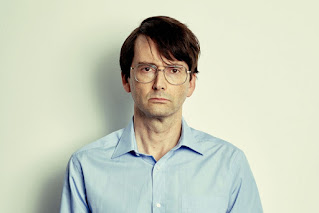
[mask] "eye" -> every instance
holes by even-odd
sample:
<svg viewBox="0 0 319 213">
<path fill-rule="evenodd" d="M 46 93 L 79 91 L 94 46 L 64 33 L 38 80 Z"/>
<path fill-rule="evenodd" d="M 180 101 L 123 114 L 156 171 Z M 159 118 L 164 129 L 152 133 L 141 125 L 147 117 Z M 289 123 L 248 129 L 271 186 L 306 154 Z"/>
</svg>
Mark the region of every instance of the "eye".
<svg viewBox="0 0 319 213">
<path fill-rule="evenodd" d="M 144 67 L 143 70 L 147 72 L 151 70 L 151 67 Z"/>
<path fill-rule="evenodd" d="M 154 70 L 154 68 L 153 67 L 149 65 L 145 65 L 143 64 L 142 66 L 142 64 L 138 66 L 138 70 L 141 72 L 150 72 Z"/>
<path fill-rule="evenodd" d="M 174 68 L 170 71 L 174 73 L 180 72 L 179 71 L 179 69 L 175 68 Z"/>
<path fill-rule="evenodd" d="M 175 66 L 173 67 L 169 67 L 170 73 L 173 74 L 177 74 L 181 73 L 182 69 L 183 68 Z"/>
</svg>

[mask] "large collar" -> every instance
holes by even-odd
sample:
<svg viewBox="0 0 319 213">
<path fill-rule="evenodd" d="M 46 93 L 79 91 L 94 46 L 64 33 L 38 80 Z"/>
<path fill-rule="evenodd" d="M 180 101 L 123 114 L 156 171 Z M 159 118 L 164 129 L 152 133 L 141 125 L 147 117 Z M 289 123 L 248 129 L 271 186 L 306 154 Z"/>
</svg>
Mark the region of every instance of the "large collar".
<svg viewBox="0 0 319 213">
<path fill-rule="evenodd" d="M 140 154 L 138 150 L 136 141 L 135 136 L 134 126 L 133 117 L 130 122 L 124 130 L 112 156 L 112 159 L 115 158 L 132 151 L 136 154 L 138 155 Z M 195 152 L 201 155 L 203 154 L 200 147 L 199 143 L 194 136 L 191 129 L 187 124 L 185 120 L 182 117 L 182 131 L 181 136 L 178 143 L 177 144 L 172 150 L 176 150 L 182 147 L 186 147 L 190 150 Z"/>
</svg>

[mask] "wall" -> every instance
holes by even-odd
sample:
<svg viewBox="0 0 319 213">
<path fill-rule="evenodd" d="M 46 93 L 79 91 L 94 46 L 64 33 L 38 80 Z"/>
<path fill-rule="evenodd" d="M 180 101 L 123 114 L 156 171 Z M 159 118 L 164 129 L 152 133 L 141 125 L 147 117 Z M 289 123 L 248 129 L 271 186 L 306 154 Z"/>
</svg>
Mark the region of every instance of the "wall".
<svg viewBox="0 0 319 213">
<path fill-rule="evenodd" d="M 71 154 L 80 147 L 126 125 L 132 114 L 132 99 L 122 90 L 118 60 L 120 47 L 127 35 L 146 17 L 156 15 L 166 15 L 174 17 L 187 24 L 200 40 L 202 49 L 199 65 L 200 72 L 195 93 L 185 103 L 184 116 L 191 126 L 229 141 L 245 151 L 257 182 L 265 212 L 277 213 L 288 212 L 292 213 L 313 212 L 316 208 L 319 176 L 318 133 L 319 108 L 318 61 L 319 56 L 318 3 L 314 1 L 286 1 L 282 0 L 258 1 L 247 0 L 239 1 L 158 1 L 154 3 L 147 1 L 114 2 L 98 0 L 86 1 L 72 1 L 14 0 L 0 2 L 0 162 L 1 212 L 49 213 L 58 212 L 65 168 Z"/>
</svg>

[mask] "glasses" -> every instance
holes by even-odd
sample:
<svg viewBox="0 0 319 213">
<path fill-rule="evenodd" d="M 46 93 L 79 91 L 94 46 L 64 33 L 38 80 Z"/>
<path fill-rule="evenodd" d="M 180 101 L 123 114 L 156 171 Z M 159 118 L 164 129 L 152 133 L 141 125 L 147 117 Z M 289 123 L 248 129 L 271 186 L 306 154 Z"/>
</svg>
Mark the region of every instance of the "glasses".
<svg viewBox="0 0 319 213">
<path fill-rule="evenodd" d="M 136 81 L 142 83 L 149 83 L 153 81 L 157 76 L 159 71 L 163 71 L 165 79 L 171 84 L 174 85 L 180 85 L 185 83 L 187 79 L 188 75 L 192 71 L 188 71 L 184 66 L 178 65 L 173 65 L 165 66 L 164 69 L 158 69 L 157 66 L 150 64 L 136 64 L 138 65 L 133 68 L 132 66 L 131 68 L 134 72 L 134 76 Z"/>
</svg>

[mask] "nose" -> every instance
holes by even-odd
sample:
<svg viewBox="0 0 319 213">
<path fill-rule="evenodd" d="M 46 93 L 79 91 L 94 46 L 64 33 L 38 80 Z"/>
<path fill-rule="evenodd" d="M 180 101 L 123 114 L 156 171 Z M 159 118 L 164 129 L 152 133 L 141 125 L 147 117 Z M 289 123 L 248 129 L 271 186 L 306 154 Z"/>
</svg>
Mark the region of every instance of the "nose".
<svg viewBox="0 0 319 213">
<path fill-rule="evenodd" d="M 157 71 L 157 75 L 153 82 L 153 89 L 156 90 L 163 90 L 161 89 L 165 90 L 168 82 L 166 80 L 164 74 L 164 69 L 158 69 Z M 163 72 L 160 72 L 161 71 Z"/>
</svg>

